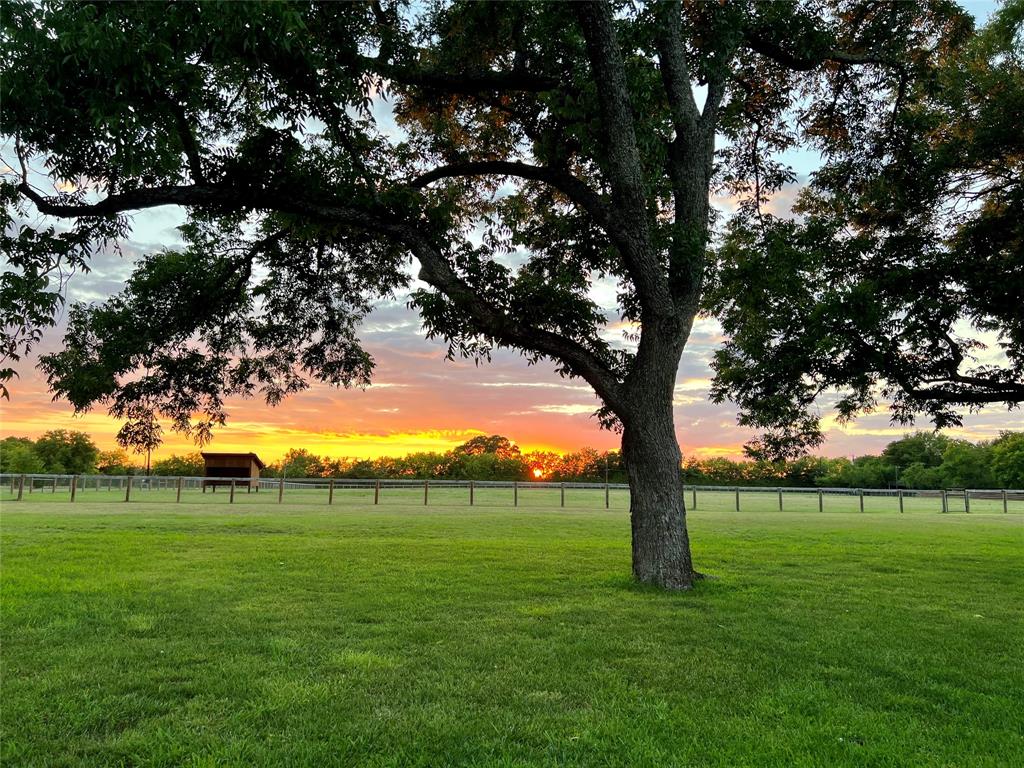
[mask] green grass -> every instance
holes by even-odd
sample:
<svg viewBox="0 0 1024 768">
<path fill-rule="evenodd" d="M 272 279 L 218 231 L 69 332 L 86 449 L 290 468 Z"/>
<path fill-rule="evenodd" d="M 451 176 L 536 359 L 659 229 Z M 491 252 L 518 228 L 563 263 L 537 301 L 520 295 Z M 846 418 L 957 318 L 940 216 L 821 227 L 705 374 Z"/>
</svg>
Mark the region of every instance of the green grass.
<svg viewBox="0 0 1024 768">
<path fill-rule="evenodd" d="M 2 597 L 0 717 L 3 765 L 259 766 L 554 765 L 608 766 L 869 765 L 1024 765 L 1024 518 L 1019 514 L 935 514 L 935 503 L 902 516 L 869 504 L 866 512 L 815 512 L 777 510 L 775 496 L 743 498 L 745 512 L 731 512 L 729 494 L 709 498 L 689 517 L 697 564 L 716 578 L 683 595 L 636 587 L 629 581 L 629 523 L 620 497 L 611 511 L 558 507 L 557 493 L 514 510 L 497 497 L 470 509 L 459 491 L 438 492 L 427 510 L 415 496 L 393 496 L 377 507 L 349 499 L 305 504 L 294 495 L 282 505 L 243 495 L 235 505 L 201 503 L 89 501 L 48 505 L 37 490 L 30 504 L 3 503 L 1 525 Z"/>
</svg>

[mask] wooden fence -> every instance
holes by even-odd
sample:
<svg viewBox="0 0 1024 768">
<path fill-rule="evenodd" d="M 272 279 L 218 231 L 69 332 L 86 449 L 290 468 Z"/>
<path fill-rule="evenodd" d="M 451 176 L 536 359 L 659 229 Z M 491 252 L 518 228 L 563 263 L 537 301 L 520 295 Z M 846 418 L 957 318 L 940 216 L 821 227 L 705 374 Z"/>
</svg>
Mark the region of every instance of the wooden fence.
<svg viewBox="0 0 1024 768">
<path fill-rule="evenodd" d="M 239 501 L 319 503 L 329 504 L 354 502 L 375 506 L 392 501 L 407 504 L 519 506 L 528 501 L 530 506 L 610 508 L 628 507 L 629 489 L 625 484 L 569 482 L 319 478 L 262 478 L 254 489 L 235 478 L 32 474 L 0 474 L 0 498 L 6 501 L 47 500 L 138 501 L 165 502 L 200 501 L 234 503 Z M 932 511 L 951 513 L 992 512 L 1024 512 L 1024 489 L 954 489 L 932 490 L 711 486 L 685 486 L 684 497 L 688 509 L 777 510 L 810 511 Z"/>
</svg>

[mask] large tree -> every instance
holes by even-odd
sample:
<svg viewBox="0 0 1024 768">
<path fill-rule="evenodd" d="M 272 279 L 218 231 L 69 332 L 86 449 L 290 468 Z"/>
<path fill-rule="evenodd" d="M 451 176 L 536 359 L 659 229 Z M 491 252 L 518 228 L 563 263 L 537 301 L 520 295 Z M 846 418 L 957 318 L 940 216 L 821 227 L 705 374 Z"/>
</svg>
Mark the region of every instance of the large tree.
<svg viewBox="0 0 1024 768">
<path fill-rule="evenodd" d="M 133 211 L 174 204 L 188 211 L 184 247 L 143 258 L 122 293 L 99 305 L 70 307 L 64 350 L 42 360 L 53 390 L 80 411 L 101 403 L 131 421 L 153 411 L 202 439 L 224 419 L 224 396 L 260 394 L 274 404 L 312 379 L 345 386 L 367 383 L 373 363 L 357 340 L 358 323 L 376 298 L 407 288 L 411 258 L 423 285 L 411 294 L 429 334 L 447 340 L 451 354 L 485 358 L 494 347 L 510 347 L 590 384 L 600 399 L 603 424 L 620 430 L 630 484 L 635 578 L 682 589 L 693 583 L 672 396 L 680 358 L 698 311 L 717 312 L 731 336 L 718 360 L 717 396 L 738 400 L 746 422 L 767 430 L 755 451 L 788 454 L 821 440 L 812 406 L 818 392 L 839 389 L 841 416 L 850 417 L 888 395 L 902 420 L 922 411 L 947 424 L 965 407 L 1023 400 L 1019 269 L 1021 208 L 1019 120 L 1009 126 L 987 100 L 990 85 L 1011 101 L 1021 94 L 1016 7 L 984 38 L 954 3 L 852 3 L 815 0 L 799 3 L 174 3 L 14 3 L 3 6 L 2 130 L 17 157 L 2 193 L 9 215 L 3 243 L 12 266 L 0 288 L 9 321 L 8 354 L 22 355 L 57 308 L 59 275 L 86 266 L 95 250 L 128 235 Z M 794 178 L 785 153 L 802 147 L 820 154 L 820 171 L 808 182 L 800 219 L 777 219 L 764 210 L 771 195 Z M 972 369 L 963 323 L 1004 336 L 1006 360 Z M 737 197 L 740 211 L 716 230 L 708 196 L 718 188 Z M 610 315 L 589 291 L 597 279 L 615 282 L 619 305 Z M 632 329 L 622 344 L 601 331 L 618 319 Z M 37 188 L 39 162 L 55 188 Z M 397 127 L 379 105 L 388 97 Z"/>
</svg>

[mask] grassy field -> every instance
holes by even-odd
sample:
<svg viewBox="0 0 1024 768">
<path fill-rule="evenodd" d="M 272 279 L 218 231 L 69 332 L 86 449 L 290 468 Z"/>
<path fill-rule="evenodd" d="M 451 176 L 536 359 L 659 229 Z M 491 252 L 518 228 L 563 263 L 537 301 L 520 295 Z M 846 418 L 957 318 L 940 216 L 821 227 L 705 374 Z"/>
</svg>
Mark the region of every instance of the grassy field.
<svg viewBox="0 0 1024 768">
<path fill-rule="evenodd" d="M 796 508 L 779 514 L 774 496 L 744 498 L 744 512 L 731 512 L 729 494 L 702 502 L 689 518 L 698 565 L 716 578 L 683 595 L 635 587 L 629 580 L 629 526 L 621 496 L 611 509 L 558 508 L 558 495 L 528 497 L 516 511 L 497 497 L 470 509 L 459 491 L 438 492 L 427 510 L 415 495 L 393 496 L 377 507 L 351 497 L 330 507 L 292 497 L 283 506 L 243 494 L 235 506 L 143 496 L 129 505 L 82 494 L 74 505 L 45 503 L 38 490 L 27 504 L 4 502 L 0 519 L 1 580 L 2 765 L 477 766 L 1024 765 L 1024 515 L 972 509 L 973 514 L 936 515 L 935 502 L 902 516 L 875 506 L 821 514 Z"/>
</svg>

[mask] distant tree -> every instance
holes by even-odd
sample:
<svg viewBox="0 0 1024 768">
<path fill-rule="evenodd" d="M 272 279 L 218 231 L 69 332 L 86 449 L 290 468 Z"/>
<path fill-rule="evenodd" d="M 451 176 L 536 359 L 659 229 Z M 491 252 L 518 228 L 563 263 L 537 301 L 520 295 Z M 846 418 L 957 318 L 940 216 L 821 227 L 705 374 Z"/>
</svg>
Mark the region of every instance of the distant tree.
<svg viewBox="0 0 1024 768">
<path fill-rule="evenodd" d="M 455 479 L 492 480 L 503 480 L 508 481 L 529 479 L 527 464 L 519 453 L 497 451 L 469 454 L 452 451 L 450 462 L 447 467 L 446 476 Z"/>
<path fill-rule="evenodd" d="M 333 459 L 325 456 L 321 458 L 323 471 L 325 477 L 341 478 L 349 476 L 353 460 L 346 458 L 339 458 Z"/>
<path fill-rule="evenodd" d="M 916 462 L 926 467 L 937 467 L 942 463 L 944 454 L 951 441 L 947 436 L 937 432 L 918 432 L 912 435 L 906 435 L 901 439 L 889 443 L 883 451 L 881 457 L 887 463 L 903 470 Z"/>
<path fill-rule="evenodd" d="M 346 476 L 354 478 L 362 478 L 362 479 L 379 477 L 375 470 L 374 462 L 365 459 L 352 462 L 347 471 Z"/>
<path fill-rule="evenodd" d="M 747 477 L 746 469 L 743 463 L 733 461 L 724 457 L 713 457 L 702 460 L 701 465 L 702 471 L 708 482 L 714 485 L 742 485 L 746 483 Z"/>
<path fill-rule="evenodd" d="M 593 448 L 584 448 L 577 451 L 567 453 L 562 456 L 556 479 L 568 481 L 585 481 L 596 482 L 604 479 L 604 465 L 602 455 Z"/>
<path fill-rule="evenodd" d="M 507 458 L 520 455 L 520 449 L 506 437 L 497 435 L 479 436 L 471 439 L 453 449 L 452 453 L 456 455 L 467 455 L 494 454 L 502 458 Z"/>
<path fill-rule="evenodd" d="M 991 469 L 997 484 L 1004 488 L 1024 489 L 1024 432 L 1004 432 L 991 444 Z"/>
<path fill-rule="evenodd" d="M 28 438 L 8 437 L 0 441 L 0 472 L 12 474 L 23 474 L 42 473 L 46 471 L 43 460 L 35 450 L 34 442 Z"/>
<path fill-rule="evenodd" d="M 45 472 L 60 474 L 84 474 L 94 472 L 99 454 L 98 448 L 86 433 L 61 429 L 47 432 L 33 443 L 35 452 L 43 462 Z"/>
<path fill-rule="evenodd" d="M 883 488 L 888 486 L 896 481 L 896 468 L 875 456 L 861 456 L 853 460 L 839 459 L 832 461 L 828 470 L 821 479 L 821 484 L 826 487 Z"/>
<path fill-rule="evenodd" d="M 451 460 L 451 454 L 436 452 L 418 452 L 409 454 L 401 461 L 403 475 L 421 479 L 440 478 L 446 476 Z"/>
<path fill-rule="evenodd" d="M 101 474 L 110 475 L 127 475 L 134 474 L 138 471 L 138 467 L 130 458 L 127 452 L 121 449 L 106 451 L 101 451 L 97 459 L 97 469 Z"/>
<path fill-rule="evenodd" d="M 948 487 L 977 488 L 989 488 L 995 486 L 996 480 L 992 468 L 991 445 L 984 443 L 975 444 L 965 440 L 952 440 L 945 450 L 940 470 L 944 485 Z"/>
<path fill-rule="evenodd" d="M 678 366 L 698 311 L 718 315 L 730 336 L 717 358 L 714 396 L 739 402 L 744 422 L 766 431 L 756 450 L 766 459 L 791 455 L 822 439 L 812 403 L 824 388 L 844 390 L 838 410 L 845 419 L 874 406 L 877 392 L 892 397 L 896 419 L 921 413 L 948 424 L 965 408 L 1024 400 L 1024 328 L 1019 310 L 1022 140 L 1015 102 L 1021 90 L 1016 5 L 1000 11 L 982 36 L 955 3 L 727 2 L 609 3 L 42 3 L 25 0 L 4 5 L 0 120 L 17 156 L 0 193 L 8 211 L 2 246 L 14 266 L 0 282 L 9 356 L 23 355 L 60 306 L 61 287 L 50 277 L 85 267 L 97 248 L 127 235 L 132 212 L 164 205 L 183 206 L 185 247 L 145 257 L 119 295 L 100 305 L 70 307 L 63 351 L 42 358 L 51 388 L 80 411 L 100 404 L 120 418 L 138 407 L 152 409 L 201 439 L 225 419 L 226 397 L 260 394 L 271 404 L 317 380 L 344 386 L 367 383 L 373 364 L 356 331 L 374 300 L 410 286 L 409 263 L 415 257 L 423 287 L 411 295 L 429 335 L 447 341 L 451 355 L 485 360 L 494 347 L 510 347 L 589 384 L 600 399 L 602 423 L 620 430 L 631 492 L 633 574 L 640 581 L 687 589 L 695 578 L 686 524 L 672 403 Z M 823 159 L 801 198 L 799 218 L 776 220 L 763 209 L 768 196 L 796 178 L 783 159 L 793 149 Z M 959 337 L 960 320 L 1003 335 L 1007 364 L 980 367 L 969 360 L 974 340 Z M 709 197 L 716 188 L 740 198 L 740 210 L 716 233 Z M 387 92 L 404 133 L 378 123 L 371 102 Z M 596 305 L 590 289 L 597 278 L 616 283 L 615 311 Z M 635 346 L 609 342 L 608 325 L 621 319 L 635 325 Z M 38 188 L 33 162 L 50 175 L 53 189 Z"/>
<path fill-rule="evenodd" d="M 901 472 L 901 483 L 912 489 L 935 489 L 942 488 L 945 484 L 943 474 L 940 467 L 929 467 L 921 463 L 914 463 Z"/>
<path fill-rule="evenodd" d="M 628 472 L 623 460 L 622 452 L 619 450 L 609 450 L 604 453 L 601 460 L 602 466 L 607 466 L 608 470 L 608 478 L 610 482 L 620 484 L 628 482 Z"/>
<path fill-rule="evenodd" d="M 681 466 L 681 471 L 683 478 L 684 484 L 707 484 L 707 478 L 703 470 L 702 463 L 696 458 L 691 456 L 685 458 Z"/>
<path fill-rule="evenodd" d="M 151 461 L 152 451 L 158 448 L 162 442 L 162 428 L 154 410 L 143 407 L 132 406 L 127 412 L 128 418 L 119 430 L 115 438 L 119 445 L 141 455 L 145 455 L 145 472 L 148 476 L 151 472 Z"/>
<path fill-rule="evenodd" d="M 819 484 L 819 479 L 828 472 L 828 460 L 822 457 L 812 456 L 806 456 L 786 464 L 784 472 L 787 485 L 798 487 L 813 487 Z"/>
<path fill-rule="evenodd" d="M 175 455 L 156 461 L 152 467 L 152 474 L 163 476 L 179 476 L 194 477 L 203 476 L 205 469 L 205 462 L 200 452 L 193 452 L 183 456 Z"/>
<path fill-rule="evenodd" d="M 852 476 L 852 486 L 864 488 L 884 488 L 896 482 L 897 474 L 895 468 L 889 465 L 876 456 L 867 455 L 855 459 L 853 463 L 854 472 Z"/>
<path fill-rule="evenodd" d="M 551 480 L 560 470 L 561 458 L 559 454 L 549 451 L 533 451 L 523 455 L 523 459 L 528 467 L 528 476 L 529 480 L 544 481 Z"/>
<path fill-rule="evenodd" d="M 323 459 L 306 449 L 289 449 L 284 456 L 281 461 L 272 465 L 272 473 L 267 476 L 283 476 L 293 478 L 320 477 L 324 476 L 324 466 Z"/>
</svg>

